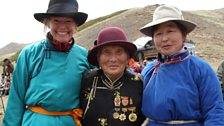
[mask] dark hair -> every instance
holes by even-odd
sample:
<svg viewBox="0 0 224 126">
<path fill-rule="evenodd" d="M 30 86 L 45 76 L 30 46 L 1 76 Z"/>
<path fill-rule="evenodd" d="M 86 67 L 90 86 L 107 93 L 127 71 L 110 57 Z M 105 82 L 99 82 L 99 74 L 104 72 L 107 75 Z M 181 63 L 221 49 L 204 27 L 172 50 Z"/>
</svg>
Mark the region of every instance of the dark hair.
<svg viewBox="0 0 224 126">
<path fill-rule="evenodd" d="M 12 62 L 7 58 L 6 57 L 3 61 L 3 62 L 7 62 L 7 60 L 10 64 Z"/>
<path fill-rule="evenodd" d="M 187 34 L 187 30 L 182 24 L 177 21 L 171 21 L 175 23 L 180 30 L 183 35 L 186 36 Z M 155 31 L 156 29 L 157 31 L 157 29 L 159 25 L 160 24 L 156 25 L 153 27 L 152 27 L 151 31 L 152 35 L 152 37 Z"/>
<path fill-rule="evenodd" d="M 181 31 L 184 36 L 188 35 L 187 34 L 187 29 L 180 23 L 176 21 L 172 21 L 175 23 L 176 23 L 177 26 Z"/>
</svg>

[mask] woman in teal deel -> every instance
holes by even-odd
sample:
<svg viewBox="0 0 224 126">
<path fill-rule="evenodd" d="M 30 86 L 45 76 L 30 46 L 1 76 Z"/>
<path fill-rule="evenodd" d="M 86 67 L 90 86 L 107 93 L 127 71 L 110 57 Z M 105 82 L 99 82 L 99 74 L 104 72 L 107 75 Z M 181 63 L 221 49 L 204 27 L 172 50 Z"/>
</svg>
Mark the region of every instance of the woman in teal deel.
<svg viewBox="0 0 224 126">
<path fill-rule="evenodd" d="M 12 79 L 12 83 L 6 111 L 3 122 L 3 126 L 81 126 L 78 118 L 82 115 L 82 111 L 79 108 L 79 102 L 80 82 L 82 77 L 82 73 L 90 67 L 87 61 L 87 50 L 84 48 L 77 45 L 74 40 L 73 35 L 76 31 L 77 27 L 83 24 L 87 18 L 87 14 L 78 11 L 78 4 L 76 0 L 50 0 L 47 12 L 45 13 L 35 13 L 34 15 L 35 19 L 41 22 L 49 29 L 45 39 L 37 43 L 25 47 L 21 52 L 16 64 Z"/>
</svg>

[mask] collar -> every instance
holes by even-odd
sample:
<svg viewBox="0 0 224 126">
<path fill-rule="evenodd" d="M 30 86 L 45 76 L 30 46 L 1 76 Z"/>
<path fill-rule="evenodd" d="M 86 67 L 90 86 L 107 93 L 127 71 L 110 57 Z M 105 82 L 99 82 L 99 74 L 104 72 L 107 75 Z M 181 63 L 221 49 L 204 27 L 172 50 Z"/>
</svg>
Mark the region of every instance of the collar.
<svg viewBox="0 0 224 126">
<path fill-rule="evenodd" d="M 53 37 L 50 33 L 49 31 L 47 34 L 47 38 L 49 41 L 57 51 L 65 52 L 69 51 L 71 47 L 72 47 L 74 43 L 74 39 L 72 38 L 69 42 L 61 43 L 60 43 L 53 39 Z"/>
<path fill-rule="evenodd" d="M 180 62 L 188 58 L 189 58 L 190 54 L 188 50 L 184 49 L 181 49 L 179 52 L 174 55 L 170 56 L 166 56 L 159 54 L 158 55 L 158 61 L 161 63 L 169 64 L 173 64 L 179 62 Z"/>
</svg>

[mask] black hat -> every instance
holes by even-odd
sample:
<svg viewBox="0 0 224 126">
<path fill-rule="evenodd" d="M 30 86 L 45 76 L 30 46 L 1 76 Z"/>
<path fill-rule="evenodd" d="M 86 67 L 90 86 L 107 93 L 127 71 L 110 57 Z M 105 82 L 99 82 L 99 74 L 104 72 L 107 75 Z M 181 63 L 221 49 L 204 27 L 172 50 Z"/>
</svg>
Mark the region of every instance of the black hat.
<svg viewBox="0 0 224 126">
<path fill-rule="evenodd" d="M 78 12 L 78 4 L 76 0 L 50 0 L 48 7 L 48 9 L 46 13 L 35 13 L 34 16 L 35 19 L 43 23 L 43 19 L 52 16 L 62 16 L 69 17 L 73 18 L 77 25 L 78 26 L 82 25 L 86 21 L 88 16 L 87 14 L 82 12 Z"/>
</svg>

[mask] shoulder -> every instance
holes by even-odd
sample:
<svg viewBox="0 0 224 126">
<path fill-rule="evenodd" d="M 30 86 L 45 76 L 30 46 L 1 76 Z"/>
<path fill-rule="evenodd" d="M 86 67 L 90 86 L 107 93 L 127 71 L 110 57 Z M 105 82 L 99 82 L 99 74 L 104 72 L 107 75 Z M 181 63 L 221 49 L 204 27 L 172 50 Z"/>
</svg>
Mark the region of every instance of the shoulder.
<svg viewBox="0 0 224 126">
<path fill-rule="evenodd" d="M 127 70 L 125 73 L 128 78 L 132 81 L 141 82 L 143 81 L 143 78 L 141 74 L 133 72 L 131 72 Z"/>
<path fill-rule="evenodd" d="M 83 77 L 84 79 L 93 78 L 93 77 L 98 75 L 99 71 L 100 70 L 96 68 L 94 69 L 87 70 L 83 73 Z"/>
<path fill-rule="evenodd" d="M 39 55 L 42 51 L 40 50 L 44 50 L 42 43 L 43 42 L 46 40 L 40 40 L 42 41 L 38 41 L 33 43 L 26 46 L 21 50 L 20 54 L 22 57 L 26 57 Z"/>
<path fill-rule="evenodd" d="M 156 60 L 149 62 L 143 69 L 141 73 L 143 77 L 144 76 L 145 76 L 153 71 L 157 62 L 157 60 Z"/>
<path fill-rule="evenodd" d="M 210 64 L 204 60 L 195 56 L 190 56 L 189 61 L 189 67 L 192 69 L 203 71 L 213 70 Z"/>
<path fill-rule="evenodd" d="M 45 39 L 40 41 L 34 42 L 33 43 L 28 45 L 24 47 L 22 51 L 25 51 L 28 52 L 26 51 L 31 52 L 36 51 L 42 49 L 43 49 L 43 44 L 46 40 Z"/>
<path fill-rule="evenodd" d="M 75 44 L 74 43 L 73 47 L 75 50 L 76 51 L 83 52 L 81 53 L 86 53 L 87 54 L 88 53 L 87 49 L 79 45 Z"/>
</svg>

